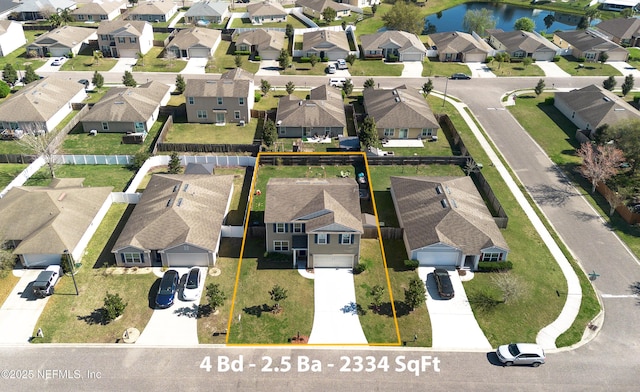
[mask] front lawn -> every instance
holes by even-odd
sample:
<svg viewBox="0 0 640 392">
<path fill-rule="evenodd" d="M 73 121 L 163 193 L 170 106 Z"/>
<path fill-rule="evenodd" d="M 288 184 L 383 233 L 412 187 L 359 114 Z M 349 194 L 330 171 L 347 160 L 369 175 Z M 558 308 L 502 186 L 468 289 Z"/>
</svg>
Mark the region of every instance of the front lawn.
<svg viewBox="0 0 640 392">
<path fill-rule="evenodd" d="M 352 76 L 401 76 L 404 65 L 396 63 L 386 63 L 381 60 L 356 60 L 353 65 L 349 65 L 349 71 Z"/>
<path fill-rule="evenodd" d="M 0 275 L 0 307 L 8 297 L 11 292 L 20 279 L 19 277 L 14 276 L 11 270 L 9 270 Z"/>
<path fill-rule="evenodd" d="M 441 62 L 436 59 L 431 59 L 423 62 L 423 66 L 422 77 L 448 77 L 455 73 L 460 73 L 471 74 L 470 69 L 465 65 L 460 63 L 450 62 Z"/>
<path fill-rule="evenodd" d="M 138 72 L 165 72 L 178 73 L 186 67 L 186 61 L 179 59 L 169 59 L 165 58 L 164 48 L 154 46 L 144 55 L 143 59 L 138 59 L 136 63 L 133 67 L 133 71 Z M 144 83 L 143 81 L 138 81 L 138 85 Z"/>
<path fill-rule="evenodd" d="M 93 56 L 94 47 L 88 46 L 77 55 L 72 58 L 68 59 L 62 64 L 61 69 L 63 71 L 94 71 L 103 72 L 108 71 L 115 66 L 119 59 L 111 58 L 100 58 L 96 63 Z"/>
<path fill-rule="evenodd" d="M 26 65 L 28 64 L 32 65 L 33 69 L 36 70 L 43 65 L 46 61 L 45 59 L 35 58 L 27 58 L 26 46 L 34 41 L 39 36 L 47 32 L 47 30 L 25 30 L 24 32 L 27 43 L 23 46 L 10 53 L 0 56 L 0 69 L 4 69 L 4 66 L 8 63 L 13 65 L 15 69 L 24 70 Z"/>
<path fill-rule="evenodd" d="M 3 189 L 21 173 L 28 165 L 24 164 L 12 164 L 4 163 L 0 165 L 0 190 Z"/>
<path fill-rule="evenodd" d="M 533 63 L 525 67 L 522 62 L 506 62 L 500 63 L 494 60 L 493 62 L 489 64 L 489 69 L 497 76 L 512 76 L 516 77 L 533 76 L 540 76 L 544 77 L 545 75 L 544 71 Z"/>
<path fill-rule="evenodd" d="M 616 69 L 609 64 L 605 64 L 590 62 L 578 62 L 578 60 L 572 56 L 560 56 L 560 60 L 556 64 L 563 70 L 573 76 L 619 76 L 622 74 Z"/>
<path fill-rule="evenodd" d="M 232 42 L 223 40 L 219 44 L 214 53 L 214 55 L 207 66 L 205 71 L 208 73 L 223 73 L 236 68 L 235 63 L 235 46 Z M 246 56 L 242 56 L 243 60 L 242 68 L 247 71 L 255 74 L 259 69 L 260 65 L 259 62 L 251 62 L 247 60 Z"/>
<path fill-rule="evenodd" d="M 308 62 L 306 63 L 300 62 L 299 59 L 294 59 L 292 62 L 293 66 L 287 69 L 280 72 L 281 75 L 303 75 L 316 76 L 327 75 L 325 71 L 328 63 L 323 62 L 319 62 L 312 66 L 312 64 Z"/>
<path fill-rule="evenodd" d="M 171 129 L 167 134 L 165 143 L 185 143 L 208 144 L 252 144 L 257 132 L 258 119 L 253 118 L 244 126 L 240 126 L 236 123 L 230 123 L 223 125 L 188 123 L 174 123 Z"/>
<path fill-rule="evenodd" d="M 55 172 L 57 178 L 84 178 L 84 186 L 98 187 L 107 186 L 114 186 L 113 192 L 124 191 L 135 174 L 129 167 L 116 165 L 61 165 L 56 167 Z M 48 186 L 51 180 L 48 175 L 48 170 L 46 165 L 28 179 L 25 186 Z"/>
</svg>

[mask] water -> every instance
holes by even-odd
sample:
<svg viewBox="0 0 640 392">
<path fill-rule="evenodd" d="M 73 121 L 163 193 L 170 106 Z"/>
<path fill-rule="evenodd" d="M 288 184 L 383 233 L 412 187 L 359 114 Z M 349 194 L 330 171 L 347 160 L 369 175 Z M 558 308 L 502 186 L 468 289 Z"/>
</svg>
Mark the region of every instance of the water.
<svg viewBox="0 0 640 392">
<path fill-rule="evenodd" d="M 531 19 L 535 22 L 535 30 L 539 32 L 544 31 L 553 32 L 557 30 L 575 30 L 577 25 L 580 20 L 581 16 L 566 14 L 545 10 L 524 8 L 505 4 L 479 3 L 467 3 L 442 11 L 440 19 L 436 13 L 425 18 L 425 29 L 430 33 L 437 32 L 460 31 L 465 31 L 463 27 L 463 22 L 464 14 L 469 10 L 476 10 L 484 8 L 488 9 L 493 12 L 494 17 L 496 21 L 496 27 L 505 31 L 510 31 L 514 30 L 514 24 L 520 17 L 527 17 Z M 554 15 L 555 20 L 549 28 L 545 27 L 544 18 L 550 14 Z M 598 20 L 594 20 L 592 24 L 598 23 Z"/>
</svg>

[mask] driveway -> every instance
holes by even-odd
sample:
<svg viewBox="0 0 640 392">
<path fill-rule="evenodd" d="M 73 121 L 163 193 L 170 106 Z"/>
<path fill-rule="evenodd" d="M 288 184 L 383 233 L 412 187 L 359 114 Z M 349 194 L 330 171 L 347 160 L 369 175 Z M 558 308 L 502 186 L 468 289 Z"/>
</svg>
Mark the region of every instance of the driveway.
<svg viewBox="0 0 640 392">
<path fill-rule="evenodd" d="M 108 72 L 113 73 L 118 73 L 122 74 L 126 71 L 132 71 L 132 66 L 136 64 L 137 60 L 138 59 L 132 58 L 119 58 L 115 66 L 111 68 Z"/>
<path fill-rule="evenodd" d="M 356 301 L 354 279 L 352 269 L 340 268 L 315 268 L 314 273 L 314 318 L 312 330 L 309 339 L 308 344 L 367 344 L 367 340 L 362 329 L 356 310 Z"/>
<path fill-rule="evenodd" d="M 198 345 L 197 326 L 197 321 L 198 301 L 182 301 L 181 297 L 184 281 L 189 268 L 171 268 L 178 272 L 180 276 L 180 282 L 178 291 L 173 306 L 166 309 L 155 309 L 149 321 L 136 342 L 139 345 L 166 346 L 179 346 Z M 154 268 L 154 273 L 161 278 L 162 273 L 159 268 Z M 201 267 L 202 273 L 206 276 L 207 272 L 207 268 Z"/>
<path fill-rule="evenodd" d="M 45 64 L 44 64 L 35 71 L 38 72 L 57 72 L 60 70 L 61 66 L 62 65 L 56 66 L 51 65 L 54 61 L 60 58 L 61 57 L 52 57 L 47 60 Z M 66 58 L 65 57 L 62 63 L 63 65 L 66 60 Z"/>
<path fill-rule="evenodd" d="M 541 68 L 547 77 L 570 77 L 571 75 L 560 68 L 555 62 L 547 61 L 536 61 L 534 64 Z"/>
<path fill-rule="evenodd" d="M 279 61 L 275 60 L 262 60 L 260 63 L 260 69 L 256 72 L 255 76 L 271 76 L 280 75 Z"/>
<path fill-rule="evenodd" d="M 431 321 L 432 333 L 432 349 L 437 350 L 493 350 L 491 345 L 480 328 L 474 316 L 459 276 L 455 271 L 449 271 L 455 294 L 454 298 L 447 300 L 440 299 L 433 276 L 433 267 L 418 267 L 418 274 L 421 280 L 426 281 L 427 291 L 426 302 Z"/>
<path fill-rule="evenodd" d="M 48 301 L 49 297 L 42 299 L 37 299 L 33 294 L 31 288 L 31 284 L 43 270 L 15 270 L 23 275 L 0 308 L 0 344 L 28 344 L 41 313 Z"/>
<path fill-rule="evenodd" d="M 401 63 L 404 65 L 401 77 L 405 77 L 420 78 L 422 74 L 423 67 L 422 62 L 416 61 L 409 61 Z M 394 63 L 389 63 L 392 64 Z"/>
<path fill-rule="evenodd" d="M 208 60 L 207 58 L 190 58 L 187 62 L 187 64 L 184 69 L 179 74 L 205 74 L 205 68 L 207 64 Z"/>
<path fill-rule="evenodd" d="M 463 63 L 470 69 L 472 78 L 495 78 L 496 76 L 486 64 L 478 62 L 471 63 Z"/>
<path fill-rule="evenodd" d="M 609 62 L 605 63 L 608 64 L 612 66 L 622 73 L 622 75 L 626 76 L 630 74 L 633 75 L 634 79 L 636 79 L 640 78 L 640 71 L 636 69 L 636 68 L 625 62 L 618 62 L 613 61 Z"/>
</svg>

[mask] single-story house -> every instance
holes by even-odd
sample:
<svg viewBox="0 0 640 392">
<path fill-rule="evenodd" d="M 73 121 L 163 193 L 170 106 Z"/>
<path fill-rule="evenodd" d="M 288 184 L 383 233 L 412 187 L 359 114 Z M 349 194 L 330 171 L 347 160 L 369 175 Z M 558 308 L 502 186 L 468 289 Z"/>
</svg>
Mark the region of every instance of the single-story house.
<svg viewBox="0 0 640 392">
<path fill-rule="evenodd" d="M 271 1 L 267 1 L 249 4 L 247 7 L 247 12 L 252 24 L 285 22 L 287 18 L 288 14 L 287 12 L 279 2 Z"/>
<path fill-rule="evenodd" d="M 253 74 L 237 68 L 222 75 L 219 80 L 205 79 L 187 79 L 185 89 L 187 120 L 191 123 L 206 123 L 220 125 L 231 123 L 249 122 L 251 118 L 250 114 L 255 100 Z"/>
<path fill-rule="evenodd" d="M 615 94 L 597 85 L 590 85 L 583 88 L 565 92 L 555 92 L 554 106 L 574 124 L 578 129 L 594 131 L 605 124 L 612 125 L 622 120 L 631 119 L 635 119 L 640 120 L 640 113 L 622 98 Z"/>
<path fill-rule="evenodd" d="M 393 56 L 397 57 L 398 61 L 422 61 L 427 53 L 427 49 L 417 36 L 414 34 L 402 31 L 388 30 L 387 31 L 360 36 L 362 51 L 365 58 L 383 58 L 388 60 Z"/>
<path fill-rule="evenodd" d="M 192 27 L 194 28 L 179 30 L 175 37 L 167 44 L 166 50 L 174 53 L 177 58 L 207 58 L 212 57 L 221 40 L 221 31 L 202 27 Z"/>
<path fill-rule="evenodd" d="M 113 21 L 102 21 L 99 25 L 97 32 L 98 36 L 98 45 L 100 49 L 106 57 L 136 58 L 138 53 L 145 54 L 153 47 L 153 29 L 150 23 L 143 21 L 130 21 L 117 19 Z"/>
<path fill-rule="evenodd" d="M 350 52 L 350 48 L 345 31 L 317 30 L 316 31 L 306 32 L 303 35 L 303 42 L 302 49 L 305 56 L 308 57 L 315 55 L 320 58 L 327 58 L 330 60 L 345 59 Z"/>
<path fill-rule="evenodd" d="M 638 10 L 638 4 L 637 0 L 598 0 L 601 9 L 607 11 L 622 11 L 629 8 L 633 9 L 636 13 Z"/>
<path fill-rule="evenodd" d="M 172 1 L 147 1 L 139 4 L 128 12 L 126 16 L 128 20 L 136 20 L 152 22 L 164 22 L 169 21 L 178 10 L 178 5 Z"/>
<path fill-rule="evenodd" d="M 187 11 L 184 15 L 185 21 L 186 23 L 204 26 L 211 24 L 220 24 L 230 15 L 229 8 L 230 2 L 225 2 L 211 1 L 207 0 L 194 3 Z"/>
<path fill-rule="evenodd" d="M 115 87 L 110 89 L 89 111 L 81 120 L 83 130 L 88 133 L 93 130 L 98 132 L 125 133 L 139 133 L 146 135 L 149 131 L 158 117 L 160 107 L 165 106 L 170 98 L 170 87 L 160 82 L 152 81 L 134 88 L 130 87 Z"/>
<path fill-rule="evenodd" d="M 296 0 L 295 5 L 302 8 L 303 13 L 313 18 L 316 18 L 320 20 L 324 20 L 323 13 L 326 8 L 333 8 L 336 12 L 336 17 L 340 18 L 352 15 L 351 14 L 351 8 L 344 5 L 338 2 L 331 0 Z"/>
<path fill-rule="evenodd" d="M 109 0 L 105 1 L 95 0 L 93 2 L 85 3 L 71 12 L 76 21 L 81 22 L 87 22 L 89 23 L 94 22 L 98 23 L 104 20 L 113 20 L 120 16 L 122 12 L 126 9 L 126 2 L 121 0 Z"/>
<path fill-rule="evenodd" d="M 83 187 L 83 178 L 56 178 L 47 186 L 22 186 L 12 188 L 0 201 L 0 241 L 7 243 L 13 248 L 13 254 L 19 257 L 21 263 L 24 267 L 31 268 L 35 267 L 42 268 L 52 264 L 60 264 L 62 255 L 67 251 L 73 256 L 74 260 L 79 261 L 83 255 L 87 245 L 111 205 L 111 193 L 114 187 Z"/>
<path fill-rule="evenodd" d="M 340 91 L 329 87 L 325 84 L 310 90 L 310 99 L 304 101 L 292 94 L 280 98 L 277 109 L 276 122 L 279 137 L 294 137 L 298 138 L 315 136 L 322 137 L 334 137 L 343 135 L 347 124 L 343 100 Z"/>
<path fill-rule="evenodd" d="M 381 1 L 379 0 L 338 0 L 337 3 L 348 4 L 359 8 L 366 7 L 370 7 L 373 5 L 377 5 L 381 3 Z"/>
<path fill-rule="evenodd" d="M 467 269 L 476 270 L 480 261 L 506 261 L 509 250 L 508 246 L 471 177 L 392 177 L 390 190 L 395 210 L 400 226 L 403 230 L 403 239 L 409 259 L 418 260 L 421 266 L 432 266 L 450 268 L 458 267 Z"/>
<path fill-rule="evenodd" d="M 607 38 L 620 45 L 633 47 L 640 45 L 640 19 L 632 17 L 627 18 L 620 18 L 605 20 L 595 25 L 595 29 L 604 34 Z"/>
<path fill-rule="evenodd" d="M 489 44 L 494 48 L 499 51 L 508 53 L 512 59 L 519 59 L 529 57 L 535 60 L 544 61 L 552 61 L 555 56 L 559 54 L 561 50 L 555 45 L 542 36 L 535 32 L 520 31 L 510 31 L 506 32 L 500 29 L 486 30 L 489 35 Z"/>
<path fill-rule="evenodd" d="M 17 49 L 26 44 L 27 41 L 24 32 L 22 25 L 18 22 L 6 20 L 0 20 L 0 58 L 8 55 Z"/>
<path fill-rule="evenodd" d="M 20 130 L 27 133 L 52 131 L 68 115 L 72 112 L 72 103 L 79 103 L 88 97 L 83 84 L 71 82 L 67 79 L 63 79 L 55 77 L 46 77 L 27 85 L 0 104 L 0 123 L 1 129 Z"/>
<path fill-rule="evenodd" d="M 91 28 L 77 27 L 69 25 L 64 25 L 39 36 L 36 40 L 28 45 L 26 49 L 27 53 L 32 52 L 36 52 L 39 57 L 49 56 L 58 57 L 65 56 L 72 52 L 75 56 L 85 47 L 89 45 L 89 41 L 97 39 L 96 29 Z"/>
<path fill-rule="evenodd" d="M 285 37 L 285 33 L 281 31 L 258 29 L 246 31 L 235 35 L 235 47 L 237 51 L 249 52 L 251 57 L 259 56 L 263 60 L 276 60 L 279 56 L 284 46 Z"/>
<path fill-rule="evenodd" d="M 577 58 L 585 58 L 586 61 L 595 62 L 599 61 L 600 57 L 604 52 L 608 57 L 608 61 L 627 61 L 630 53 L 624 48 L 606 38 L 601 34 L 592 30 L 575 30 L 573 31 L 559 31 L 554 33 L 554 43 L 562 48 L 571 50 L 571 55 Z"/>
<path fill-rule="evenodd" d="M 72 10 L 76 8 L 76 2 L 72 0 L 24 0 L 18 3 L 20 4 L 11 12 L 18 16 L 18 20 L 26 21 L 33 20 L 47 19 L 51 11 L 62 10 L 68 9 Z"/>
<path fill-rule="evenodd" d="M 182 174 L 153 174 L 140 199 L 126 223 L 112 250 L 116 260 L 117 265 L 129 267 L 138 266 L 151 266 L 157 263 L 165 267 L 215 266 L 222 234 L 222 227 L 228 213 L 233 193 L 233 176 Z"/>
<path fill-rule="evenodd" d="M 363 92 L 364 106 L 367 116 L 374 117 L 379 137 L 386 139 L 436 139 L 439 125 L 431 109 L 422 95 L 415 89 L 403 85 L 393 89 L 386 89 L 366 88 Z"/>
<path fill-rule="evenodd" d="M 266 186 L 266 193 L 264 219 L 266 230 L 266 252 L 278 252 L 292 255 L 292 267 L 321 268 L 353 268 L 359 262 L 360 246 L 360 239 L 363 232 L 358 185 L 354 178 L 270 178 Z"/>
<path fill-rule="evenodd" d="M 437 50 L 438 59 L 442 62 L 456 61 L 457 62 L 485 62 L 488 55 L 493 52 L 493 48 L 485 41 L 480 37 L 475 34 L 470 34 L 462 32 L 444 32 L 431 34 L 427 38 L 429 46 Z"/>
</svg>

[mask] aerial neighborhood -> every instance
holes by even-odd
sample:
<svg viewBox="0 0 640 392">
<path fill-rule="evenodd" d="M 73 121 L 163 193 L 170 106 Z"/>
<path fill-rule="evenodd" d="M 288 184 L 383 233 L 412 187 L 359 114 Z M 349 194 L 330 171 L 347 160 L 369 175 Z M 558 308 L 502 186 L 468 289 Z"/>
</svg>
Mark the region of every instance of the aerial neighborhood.
<svg viewBox="0 0 640 392">
<path fill-rule="evenodd" d="M 497 363 L 542 365 L 547 351 L 585 342 L 598 327 L 597 270 L 590 257 L 576 257 L 573 228 L 600 218 L 628 249 L 640 249 L 636 230 L 640 217 L 640 154 L 633 143 L 640 135 L 640 94 L 634 94 L 634 77 L 640 77 L 640 21 L 623 0 L 605 0 L 578 8 L 559 2 L 541 10 L 519 7 L 530 15 L 505 22 L 495 7 L 454 14 L 425 2 L 361 0 L 129 1 L 24 0 L 0 11 L 0 246 L 0 338 L 0 344 L 55 343 L 118 343 L 178 346 L 201 344 L 368 344 L 495 352 Z M 554 214 L 575 194 L 590 202 L 587 212 L 572 210 L 560 219 Z M 35 285 L 44 269 L 61 277 L 44 290 Z M 21 309 L 20 322 L 7 323 L 9 309 Z M 580 251 L 586 252 L 590 239 L 581 238 Z M 514 355 L 514 342 L 527 343 Z"/>
</svg>

